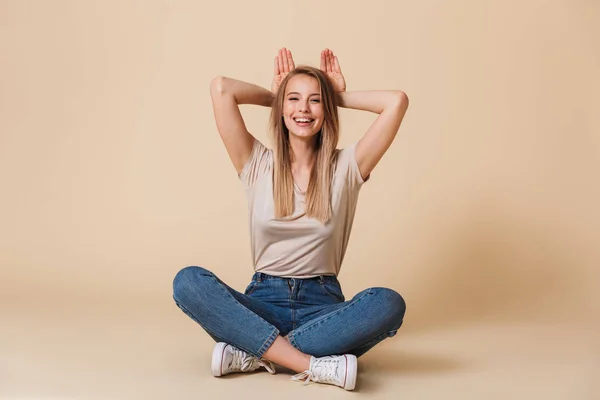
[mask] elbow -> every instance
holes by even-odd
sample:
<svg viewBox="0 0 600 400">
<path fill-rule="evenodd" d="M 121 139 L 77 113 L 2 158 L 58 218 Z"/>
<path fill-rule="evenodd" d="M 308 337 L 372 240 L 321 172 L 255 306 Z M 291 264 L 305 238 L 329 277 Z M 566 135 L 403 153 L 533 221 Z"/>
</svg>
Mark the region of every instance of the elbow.
<svg viewBox="0 0 600 400">
<path fill-rule="evenodd" d="M 225 94 L 227 91 L 227 78 L 226 78 L 222 76 L 218 76 L 216 77 L 211 80 L 210 91 L 212 96 Z"/>
<path fill-rule="evenodd" d="M 405 92 L 399 90 L 395 90 L 390 92 L 387 99 L 386 104 L 385 102 L 381 111 L 382 112 L 402 113 L 406 111 L 409 102 L 408 97 Z"/>
<path fill-rule="evenodd" d="M 406 93 L 400 90 L 396 91 L 395 92 L 395 99 L 394 106 L 402 109 L 406 109 L 407 108 L 409 103 L 409 99 Z"/>
</svg>

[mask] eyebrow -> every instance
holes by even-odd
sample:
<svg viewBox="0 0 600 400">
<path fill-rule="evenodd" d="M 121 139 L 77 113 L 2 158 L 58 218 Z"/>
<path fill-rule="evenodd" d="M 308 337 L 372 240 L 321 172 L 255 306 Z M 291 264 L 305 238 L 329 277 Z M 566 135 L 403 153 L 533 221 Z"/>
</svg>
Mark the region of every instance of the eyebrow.
<svg viewBox="0 0 600 400">
<path fill-rule="evenodd" d="M 296 94 L 294 95 L 300 95 L 300 93 L 298 92 L 290 92 L 286 95 Z M 320 93 L 313 93 L 308 96 L 311 96 L 320 95 Z"/>
</svg>

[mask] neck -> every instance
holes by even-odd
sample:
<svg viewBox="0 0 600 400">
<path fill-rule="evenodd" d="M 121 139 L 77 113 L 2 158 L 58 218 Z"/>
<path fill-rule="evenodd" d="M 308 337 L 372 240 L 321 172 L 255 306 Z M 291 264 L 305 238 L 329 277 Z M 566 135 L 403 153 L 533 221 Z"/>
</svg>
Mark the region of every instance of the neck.
<svg viewBox="0 0 600 400">
<path fill-rule="evenodd" d="M 314 163 L 315 159 L 314 138 L 307 140 L 303 140 L 299 138 L 291 136 L 290 139 L 290 146 L 292 151 L 293 157 L 292 162 L 293 170 L 299 170 L 310 171 Z"/>
</svg>

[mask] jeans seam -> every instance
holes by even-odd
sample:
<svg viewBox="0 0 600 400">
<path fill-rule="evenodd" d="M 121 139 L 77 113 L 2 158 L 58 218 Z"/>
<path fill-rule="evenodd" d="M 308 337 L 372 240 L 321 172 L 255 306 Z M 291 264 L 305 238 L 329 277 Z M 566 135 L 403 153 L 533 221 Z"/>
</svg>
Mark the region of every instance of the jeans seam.
<svg viewBox="0 0 600 400">
<path fill-rule="evenodd" d="M 298 344 L 296 342 L 294 338 L 294 331 L 293 331 L 289 333 L 288 333 L 287 337 L 290 344 L 298 350 L 302 352 L 302 350 Z"/>
<path fill-rule="evenodd" d="M 226 286 L 222 284 L 215 274 L 207 270 L 208 274 L 204 274 L 204 276 L 207 276 L 213 279 L 216 284 L 220 286 L 234 303 L 242 307 L 250 312 L 253 317 L 263 323 L 264 323 L 273 328 L 272 332 L 263 343 L 260 348 L 258 356 L 248 349 L 239 347 L 243 350 L 260 358 L 262 355 L 274 341 L 279 334 L 280 333 L 278 329 L 253 311 L 249 309 L 239 302 L 229 291 Z M 197 318 L 193 318 L 198 324 L 208 331 L 211 331 L 205 328 L 200 322 L 198 322 Z M 179 304 L 175 298 L 173 299 Z M 264 347 L 268 344 L 268 347 Z M 217 337 L 219 336 L 215 334 Z"/>
<path fill-rule="evenodd" d="M 251 286 L 249 291 L 246 293 L 245 294 L 246 296 L 250 296 L 257 288 L 260 281 L 256 282 L 251 282 L 252 286 Z"/>
<path fill-rule="evenodd" d="M 293 345 L 297 348 L 300 349 L 296 342 L 294 338 L 297 333 L 301 334 L 304 332 L 310 331 L 327 320 L 351 307 L 361 301 L 366 296 L 371 294 L 371 290 L 367 290 L 362 296 L 352 300 L 346 305 L 330 313 L 324 315 L 318 318 L 303 325 L 297 329 L 293 331 L 288 334 L 288 338 Z"/>
<path fill-rule="evenodd" d="M 344 296 L 342 291 L 340 289 L 341 295 L 341 297 L 338 296 L 338 295 L 331 292 L 327 289 L 325 285 L 326 283 L 322 281 L 319 283 L 321 289 L 327 296 L 332 297 L 336 300 L 343 302 L 345 301 L 345 296 Z"/>
<path fill-rule="evenodd" d="M 253 311 L 249 309 L 242 304 L 231 294 L 227 288 L 223 286 L 217 277 L 211 272 L 211 278 L 213 278 L 218 285 L 222 286 L 228 296 L 230 296 L 233 301 L 249 311 L 253 317 L 266 324 L 273 327 L 273 331 L 263 343 L 259 350 L 258 354 L 253 354 L 259 358 L 261 358 L 264 353 L 272 344 L 276 338 L 280 333 L 278 329 L 258 315 Z M 241 349 L 248 352 L 252 354 L 252 352 L 247 349 Z"/>
<path fill-rule="evenodd" d="M 372 343 L 378 343 L 384 339 L 391 336 L 390 335 L 391 333 L 395 333 L 399 330 L 397 329 L 392 329 L 394 330 L 387 331 L 381 334 L 370 340 L 369 340 L 362 344 L 356 347 L 355 349 L 359 349 Z M 353 351 L 354 349 L 350 350 Z"/>
<path fill-rule="evenodd" d="M 259 350 L 258 354 L 255 354 L 256 357 L 260 359 L 264 354 L 272 345 L 276 339 L 279 335 L 279 332 L 276 327 L 273 332 L 264 342 Z"/>
<path fill-rule="evenodd" d="M 181 304 L 173 297 L 177 306 L 189 317 L 191 318 L 214 337 L 220 337 L 216 333 L 202 324 L 194 315 L 194 314 Z"/>
<path fill-rule="evenodd" d="M 262 322 L 268 324 L 266 325 L 274 326 L 265 320 L 253 311 L 249 309 L 239 302 L 229 291 L 225 286 L 221 284 L 220 280 L 213 274 L 211 273 L 210 277 L 220 286 L 225 290 L 227 296 L 229 296 L 234 302 L 235 303 L 249 311 L 255 319 L 257 319 Z"/>
</svg>

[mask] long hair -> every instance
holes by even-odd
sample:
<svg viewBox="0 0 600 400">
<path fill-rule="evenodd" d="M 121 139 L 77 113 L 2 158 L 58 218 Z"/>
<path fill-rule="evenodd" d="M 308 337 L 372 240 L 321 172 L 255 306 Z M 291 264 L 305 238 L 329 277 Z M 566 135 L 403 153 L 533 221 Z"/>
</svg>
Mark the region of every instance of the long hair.
<svg viewBox="0 0 600 400">
<path fill-rule="evenodd" d="M 280 218 L 291 215 L 294 210 L 294 182 L 291 165 L 293 157 L 289 137 L 290 133 L 283 120 L 283 108 L 287 83 L 292 77 L 302 74 L 313 77 L 319 82 L 321 98 L 324 112 L 324 119 L 322 127 L 315 137 L 315 152 L 316 158 L 311 173 L 306 195 L 306 215 L 325 223 L 330 219 L 332 214 L 331 203 L 331 190 L 339 132 L 338 101 L 332 84 L 327 76 L 319 69 L 308 66 L 298 66 L 284 78 L 276 95 L 271 111 L 270 123 L 271 131 L 274 137 L 274 199 L 275 217 Z"/>
</svg>

